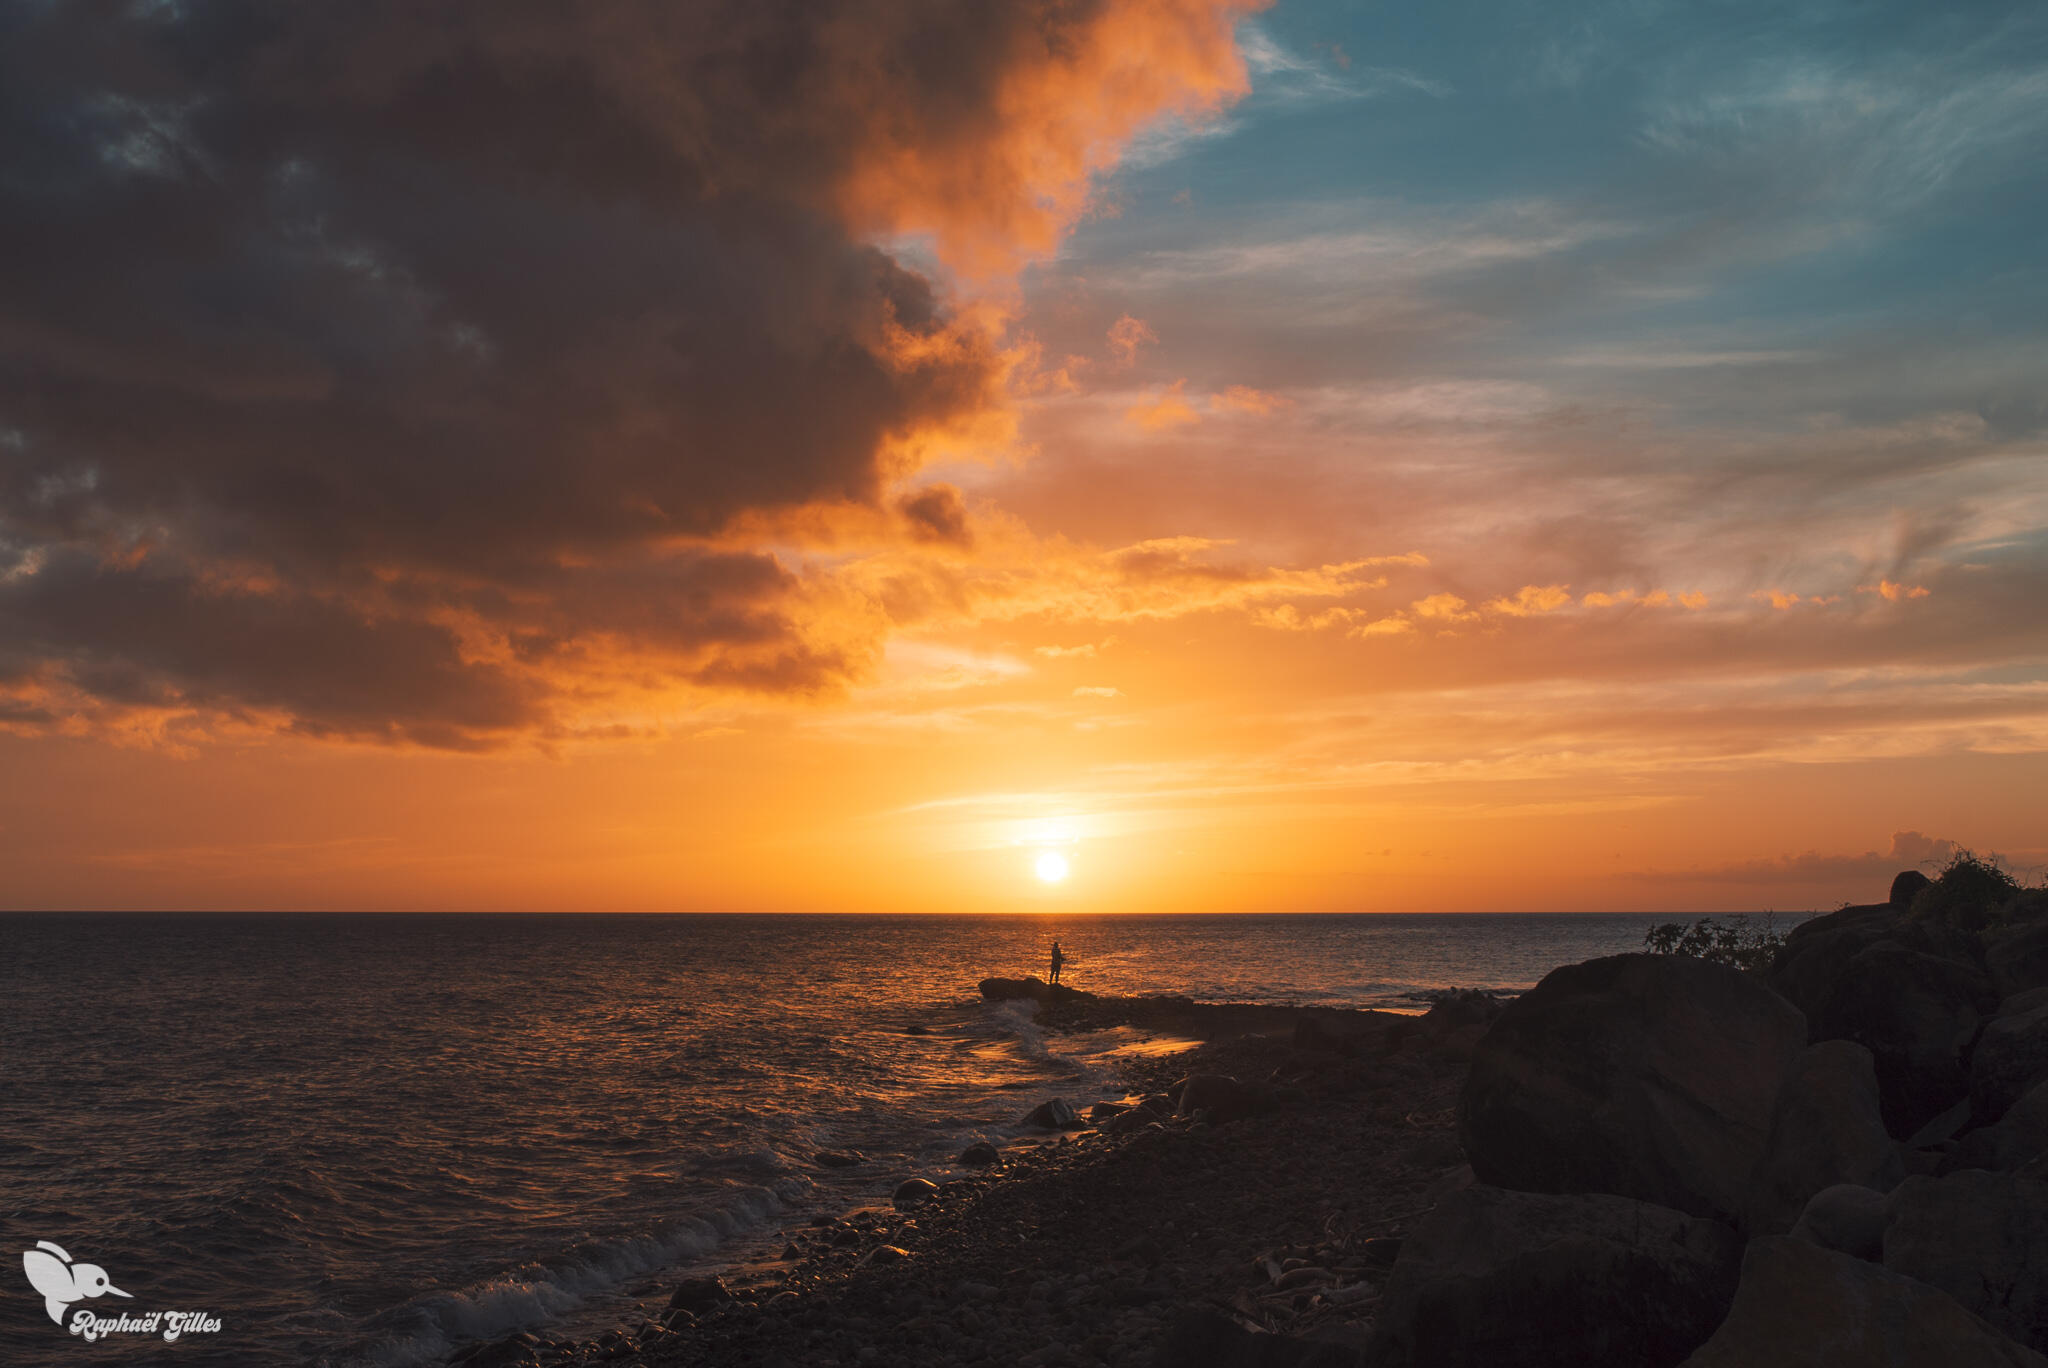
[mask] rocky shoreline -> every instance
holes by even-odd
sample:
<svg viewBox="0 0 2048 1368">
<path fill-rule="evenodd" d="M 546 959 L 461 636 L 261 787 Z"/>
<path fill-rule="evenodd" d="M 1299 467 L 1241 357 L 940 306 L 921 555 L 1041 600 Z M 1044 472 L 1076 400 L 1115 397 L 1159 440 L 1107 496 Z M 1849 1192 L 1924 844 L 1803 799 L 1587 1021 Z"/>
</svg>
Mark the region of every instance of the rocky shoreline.
<svg viewBox="0 0 2048 1368">
<path fill-rule="evenodd" d="M 1802 923 L 1760 973 L 1670 953 L 1622 955 L 1559 968 L 1507 1007 L 1475 993 L 1448 998 L 1424 1017 L 1201 1004 L 1178 998 L 1102 999 L 1029 980 L 988 980 L 987 999 L 1032 998 L 1050 1030 L 1135 1026 L 1206 1041 L 1188 1053 L 1128 1061 L 1129 1101 L 1085 1097 L 1039 1112 L 1044 1141 L 961 1156 L 974 1175 L 935 1184 L 907 1174 L 892 1202 L 791 1232 L 781 1260 L 740 1277 L 681 1285 L 661 1318 L 575 1344 L 523 1335 L 470 1349 L 464 1368 L 516 1365 L 1134 1365 L 1138 1368 L 1541 1368 L 1598 1364 L 1744 1368 L 2048 1365 L 2048 894 L 1953 866 L 1938 881 L 1902 875 L 1890 900 Z"/>
</svg>

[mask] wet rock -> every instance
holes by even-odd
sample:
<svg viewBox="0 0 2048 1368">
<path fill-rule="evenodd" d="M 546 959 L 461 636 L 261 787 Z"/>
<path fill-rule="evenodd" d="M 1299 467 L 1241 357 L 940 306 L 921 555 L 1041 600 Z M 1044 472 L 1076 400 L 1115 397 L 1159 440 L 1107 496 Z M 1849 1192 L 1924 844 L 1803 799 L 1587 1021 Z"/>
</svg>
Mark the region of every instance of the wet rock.
<svg viewBox="0 0 2048 1368">
<path fill-rule="evenodd" d="M 1873 1262 L 1882 1260 L 1883 1238 L 1888 1219 L 1887 1195 L 1867 1187 L 1844 1183 L 1826 1188 L 1811 1198 L 1792 1227 L 1791 1235 L 1819 1247 Z"/>
<path fill-rule="evenodd" d="M 1903 1138 L 1970 1093 L 1970 1079 L 1964 1063 L 1983 1016 L 1997 1003 L 1990 982 L 1975 965 L 1886 940 L 1861 951 L 1848 961 L 1813 1024 L 1815 1039 L 1850 1039 L 1872 1050 L 1887 1130 Z"/>
<path fill-rule="evenodd" d="M 1788 1237 L 1766 1237 L 1751 1242 L 1743 1257 L 1741 1278 L 1730 1313 L 1709 1341 L 1685 1362 L 1685 1368 L 1957 1368 L 2048 1368 L 2048 1361 L 1972 1315 L 1946 1293 L 1867 1262 Z"/>
<path fill-rule="evenodd" d="M 1573 1368 L 1610 1363 L 1670 1368 L 1705 1340 L 1722 1318 L 1734 1291 L 1742 1241 L 1727 1225 L 1632 1199 L 1604 1194 L 1544 1195 L 1475 1186 L 1448 1198 L 1406 1238 L 1387 1284 L 1368 1361 L 1376 1368 L 1452 1368 L 1455 1364 L 1493 1368 Z"/>
<path fill-rule="evenodd" d="M 1065 1130 L 1082 1128 L 1083 1123 L 1071 1105 L 1062 1099 L 1055 1098 L 1042 1103 L 1023 1118 L 1021 1124 L 1047 1130 Z"/>
<path fill-rule="evenodd" d="M 1775 1106 L 1769 1140 L 1752 1182 L 1743 1226 L 1748 1234 L 1781 1234 L 1791 1229 L 1814 1194 L 1841 1183 L 1887 1192 L 1905 1177 L 1904 1165 L 1882 1122 L 1873 1057 L 1867 1049 L 1850 1041 L 1829 1041 L 1806 1048 L 1796 1059 Z"/>
<path fill-rule="evenodd" d="M 2037 1350 L 2048 1350 L 2048 1185 L 2009 1174 L 1969 1169 L 1940 1178 L 1911 1177 L 1891 1195 L 1883 1246 L 1884 1267 L 1942 1290 L 1988 1323 Z"/>
<path fill-rule="evenodd" d="M 668 1303 L 668 1309 L 686 1311 L 698 1316 L 724 1305 L 732 1300 L 730 1293 L 717 1276 L 685 1280 L 674 1291 Z"/>
<path fill-rule="evenodd" d="M 1970 1075 L 1970 1096 L 1973 1118 L 1981 1123 L 1996 1122 L 2031 1087 L 2048 1079 L 2048 1001 L 1999 1016 L 1985 1027 L 1972 1052 Z M 2020 1001 L 2030 1001 L 2035 995 L 2026 993 Z"/>
<path fill-rule="evenodd" d="M 1805 1023 L 1796 1009 L 1761 984 L 1736 970 L 1686 957 L 1642 954 L 1611 957 L 1560 968 L 1503 1011 L 1478 1048 L 1459 1105 L 1459 1134 L 1479 1181 L 1532 1192 L 1607 1192 L 1722 1219 L 1738 1219 L 1746 1204 L 1749 1181 L 1764 1156 L 1780 1091 L 1806 1041 Z"/>
<path fill-rule="evenodd" d="M 907 1178 L 897 1185 L 892 1195 L 892 1201 L 898 1205 L 913 1205 L 927 1202 L 938 1195 L 939 1189 L 937 1185 L 927 1180 L 919 1178 Z"/>
<path fill-rule="evenodd" d="M 986 1167 L 997 1162 L 999 1155 L 994 1145 L 986 1141 L 977 1141 L 966 1148 L 958 1158 L 958 1162 L 968 1167 Z"/>
<path fill-rule="evenodd" d="M 832 1168 L 843 1168 L 856 1166 L 865 1162 L 865 1158 L 860 1152 L 851 1150 L 821 1151 L 813 1155 L 813 1162 L 823 1167 Z"/>
<path fill-rule="evenodd" d="M 1064 985 L 1052 985 L 1034 976 L 1020 978 L 993 977 L 980 981 L 978 988 L 984 999 L 995 1002 L 1021 1000 L 1049 1003 L 1096 1000 L 1096 995 L 1073 989 Z"/>
<path fill-rule="evenodd" d="M 1099 1123 L 1121 1114 L 1130 1109 L 1124 1105 L 1107 1101 L 1098 1101 L 1089 1108 L 1087 1115 L 1090 1122 Z"/>
<path fill-rule="evenodd" d="M 884 1266 L 907 1261 L 912 1257 L 910 1252 L 898 1246 L 883 1244 L 868 1251 L 859 1261 L 860 1267 Z"/>
</svg>

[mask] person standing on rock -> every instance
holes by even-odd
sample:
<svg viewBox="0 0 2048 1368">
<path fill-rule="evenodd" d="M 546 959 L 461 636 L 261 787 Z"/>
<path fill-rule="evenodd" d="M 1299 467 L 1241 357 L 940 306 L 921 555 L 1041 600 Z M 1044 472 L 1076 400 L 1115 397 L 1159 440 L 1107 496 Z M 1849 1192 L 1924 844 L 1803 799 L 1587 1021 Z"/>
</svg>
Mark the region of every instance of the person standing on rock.
<svg viewBox="0 0 2048 1368">
<path fill-rule="evenodd" d="M 1059 984 L 1065 956 L 1059 943 L 1056 939 L 1051 947 L 1050 960 L 1050 983 L 1055 985 Z"/>
</svg>

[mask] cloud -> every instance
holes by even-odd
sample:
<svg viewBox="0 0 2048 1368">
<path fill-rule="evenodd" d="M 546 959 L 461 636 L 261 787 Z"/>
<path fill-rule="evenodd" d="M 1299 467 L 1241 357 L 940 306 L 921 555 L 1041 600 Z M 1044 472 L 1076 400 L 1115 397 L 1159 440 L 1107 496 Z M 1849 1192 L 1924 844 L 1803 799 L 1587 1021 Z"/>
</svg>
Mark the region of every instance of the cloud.
<svg viewBox="0 0 2048 1368">
<path fill-rule="evenodd" d="M 1153 398 L 1130 407 L 1125 414 L 1127 420 L 1148 431 L 1156 431 L 1200 422 L 1203 416 L 1187 402 L 1184 393 L 1186 382 L 1184 378 L 1175 382 Z"/>
<path fill-rule="evenodd" d="M 1118 364 L 1128 366 L 1134 363 L 1139 350 L 1144 344 L 1157 344 L 1158 337 L 1151 327 L 1143 321 L 1125 313 L 1108 329 L 1107 338 L 1111 354 Z"/>
<path fill-rule="evenodd" d="M 1568 585 L 1555 584 L 1546 586 L 1528 585 L 1523 587 L 1512 597 L 1495 598 L 1483 605 L 1485 610 L 1507 616 L 1520 617 L 1536 616 L 1552 612 L 1569 605 L 1572 601 Z"/>
<path fill-rule="evenodd" d="M 898 511 L 898 536 L 959 547 L 971 541 L 960 493 L 946 484 L 892 495 L 931 455 L 1002 437 L 1012 369 L 1000 315 L 872 244 L 887 235 L 922 235 L 959 278 L 978 281 L 1051 249 L 1124 139 L 1160 115 L 1199 119 L 1245 89 L 1232 0 L 1143 0 L 966 8 L 925 0 L 675 5 L 629 0 L 564 7 L 492 2 L 266 10 L 226 0 L 106 12 L 29 6 L 0 17 L 0 141 L 16 150 L 0 188 L 0 673 L 20 684 L 18 725 L 96 725 L 125 711 L 260 721 L 307 732 L 466 747 L 573 728 L 620 690 L 645 699 L 688 688 L 827 692 L 872 667 L 887 620 L 784 551 L 734 541 L 736 530 L 825 509 Z"/>
<path fill-rule="evenodd" d="M 1210 398 L 1210 406 L 1236 410 L 1257 416 L 1268 416 L 1289 406 L 1291 401 L 1279 395 L 1241 384 L 1230 386 Z"/>
<path fill-rule="evenodd" d="M 1637 876 L 1655 881 L 1763 885 L 1806 883 L 1867 888 L 1872 900 L 1882 900 L 1890 877 L 1903 870 L 1916 869 L 1931 873 L 1951 858 L 1960 847 L 1951 839 L 1927 837 L 1917 831 L 1894 832 L 1886 852 L 1868 851 L 1859 855 L 1824 854 L 1818 851 L 1738 862 L 1704 869 L 1657 871 Z"/>
<path fill-rule="evenodd" d="M 1093 698 L 1108 699 L 1123 697 L 1121 690 L 1114 687 L 1098 686 L 1082 686 L 1074 688 L 1071 696 L 1077 698 Z"/>
</svg>

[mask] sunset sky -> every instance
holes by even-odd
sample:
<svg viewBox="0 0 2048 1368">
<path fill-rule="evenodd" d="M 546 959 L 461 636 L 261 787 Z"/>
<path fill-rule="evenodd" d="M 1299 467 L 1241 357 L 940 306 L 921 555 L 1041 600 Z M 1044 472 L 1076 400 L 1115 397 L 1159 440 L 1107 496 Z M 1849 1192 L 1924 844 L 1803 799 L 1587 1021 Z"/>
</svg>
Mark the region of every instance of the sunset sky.
<svg viewBox="0 0 2048 1368">
<path fill-rule="evenodd" d="M 136 5 L 0 3 L 0 896 L 5 907 L 815 911 L 1424 911 L 1800 909 L 1881 898 L 1892 873 L 1973 846 L 2039 879 L 2048 851 L 2048 15 L 2033 4 L 1250 4 L 1200 0 L 369 4 L 350 8 L 190 1 Z"/>
</svg>

